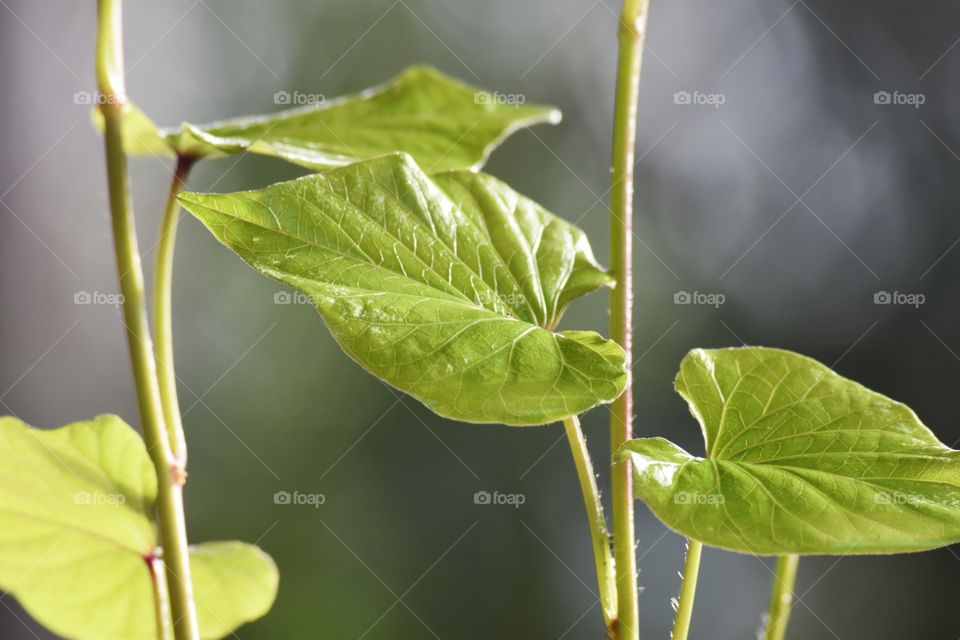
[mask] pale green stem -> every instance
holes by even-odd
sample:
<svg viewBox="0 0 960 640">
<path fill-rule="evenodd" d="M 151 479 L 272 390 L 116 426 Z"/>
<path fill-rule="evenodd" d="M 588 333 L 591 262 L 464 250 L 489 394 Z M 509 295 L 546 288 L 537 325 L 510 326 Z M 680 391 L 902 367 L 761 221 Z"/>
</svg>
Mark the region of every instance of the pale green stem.
<svg viewBox="0 0 960 640">
<path fill-rule="evenodd" d="M 611 338 L 622 346 L 626 355 L 627 382 L 623 393 L 611 406 L 611 453 L 615 451 L 633 436 L 632 377 L 632 324 L 633 320 L 632 279 L 632 259 L 633 171 L 639 80 L 649 0 L 625 0 L 619 24 L 619 47 L 614 116 L 611 196 L 611 272 L 617 283 L 610 299 Z M 639 617 L 633 494 L 631 463 L 627 460 L 612 465 L 612 514 L 618 602 L 618 619 L 614 637 L 618 640 L 639 640 Z"/>
<path fill-rule="evenodd" d="M 96 75 L 100 94 L 99 103 L 104 120 L 104 134 L 111 218 L 128 345 L 145 441 L 157 474 L 157 513 L 174 630 L 176 640 L 198 640 L 199 636 L 192 589 L 182 496 L 182 475 L 170 447 L 163 416 L 145 303 L 143 278 L 129 194 L 127 168 L 122 136 L 123 113 L 127 107 L 123 78 L 120 0 L 98 0 L 98 29 L 96 55 Z"/>
<path fill-rule="evenodd" d="M 587 448 L 578 417 L 570 415 L 563 422 L 577 472 L 586 510 L 595 561 L 599 593 L 605 621 L 609 629 L 616 623 L 617 617 L 616 579 L 614 563 L 606 521 L 593 467 Z"/>
<path fill-rule="evenodd" d="M 694 605 L 695 595 L 698 578 L 702 549 L 702 543 L 689 539 L 686 560 L 674 625 L 672 640 L 687 640 L 689 632 Z"/>
<path fill-rule="evenodd" d="M 170 620 L 169 599 L 166 582 L 163 572 L 163 563 L 159 558 L 152 556 L 146 559 L 151 579 L 153 590 L 155 614 L 158 640 L 170 640 Z"/>
<path fill-rule="evenodd" d="M 784 640 L 792 607 L 793 593 L 797 574 L 799 559 L 799 555 L 785 555 L 778 558 L 777 568 L 770 602 L 767 625 L 764 640 Z"/>
<path fill-rule="evenodd" d="M 195 159 L 188 156 L 179 156 L 168 194 L 158 243 L 154 281 L 154 301 L 153 312 L 156 341 L 154 350 L 157 366 L 161 402 L 171 448 L 180 468 L 185 472 L 187 450 L 178 400 L 174 362 L 172 326 L 172 282 L 174 255 L 180 207 L 177 198 L 183 189 Z"/>
</svg>

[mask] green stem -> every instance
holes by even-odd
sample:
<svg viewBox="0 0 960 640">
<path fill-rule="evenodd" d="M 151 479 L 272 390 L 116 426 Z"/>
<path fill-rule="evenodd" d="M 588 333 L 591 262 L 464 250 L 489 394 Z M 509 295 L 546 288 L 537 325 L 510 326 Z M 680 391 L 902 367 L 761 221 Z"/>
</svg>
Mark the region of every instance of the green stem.
<svg viewBox="0 0 960 640">
<path fill-rule="evenodd" d="M 770 603 L 767 625 L 764 640 L 784 640 L 792 606 L 793 592 L 797 574 L 799 559 L 799 555 L 785 555 L 778 558 L 777 568 Z"/>
<path fill-rule="evenodd" d="M 625 0 L 619 24 L 619 49 L 614 117 L 611 197 L 611 273 L 618 282 L 611 296 L 611 338 L 622 346 L 626 354 L 627 382 L 624 392 L 611 406 L 611 453 L 632 437 L 633 408 L 632 403 L 632 227 L 634 154 L 639 80 L 649 0 Z M 632 473 L 629 460 L 612 465 L 612 489 L 613 523 L 618 602 L 618 622 L 615 637 L 619 640 L 639 640 L 639 618 L 634 516 L 634 497 L 632 493 Z"/>
<path fill-rule="evenodd" d="M 157 366 L 161 402 L 171 448 L 181 470 L 185 471 L 187 450 L 178 400 L 174 362 L 172 327 L 172 277 L 176 235 L 180 210 L 177 198 L 184 188 L 186 181 L 195 159 L 189 156 L 178 156 L 177 164 L 169 190 L 159 237 L 154 280 L 154 300 L 153 313 L 156 342 L 154 350 Z"/>
<path fill-rule="evenodd" d="M 687 640 L 689 632 L 694 603 L 702 550 L 702 543 L 689 539 L 683 578 L 674 625 L 672 640 Z"/>
<path fill-rule="evenodd" d="M 163 563 L 159 558 L 152 556 L 146 559 L 146 561 L 150 575 L 153 589 L 155 614 L 158 640 L 169 640 L 170 626 L 169 598 L 167 593 L 166 582 L 162 569 Z"/>
<path fill-rule="evenodd" d="M 616 623 L 617 615 L 616 580 L 615 569 L 604 512 L 592 463 L 587 448 L 578 417 L 570 415 L 563 422 L 577 472 L 586 510 L 594 556 L 601 603 L 605 621 L 611 630 Z"/>
<path fill-rule="evenodd" d="M 100 94 L 99 105 L 103 116 L 109 199 L 116 257 L 123 303 L 126 331 L 145 442 L 156 470 L 158 483 L 157 511 L 175 640 L 199 640 L 197 618 L 193 598 L 182 496 L 182 477 L 170 447 L 164 422 L 146 312 L 143 279 L 128 186 L 127 166 L 122 137 L 122 124 L 126 101 L 123 76 L 120 0 L 98 0 L 98 28 L 96 58 L 96 74 Z"/>
</svg>

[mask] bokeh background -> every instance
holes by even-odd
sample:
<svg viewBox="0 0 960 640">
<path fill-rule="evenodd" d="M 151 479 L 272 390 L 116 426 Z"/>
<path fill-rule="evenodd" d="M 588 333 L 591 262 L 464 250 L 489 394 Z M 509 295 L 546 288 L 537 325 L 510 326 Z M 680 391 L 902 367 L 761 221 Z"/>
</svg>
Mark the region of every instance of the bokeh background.
<svg viewBox="0 0 960 640">
<path fill-rule="evenodd" d="M 942 0 L 796 0 L 654 0 L 641 90 L 636 206 L 636 432 L 668 436 L 692 451 L 703 451 L 698 429 L 671 385 L 678 361 L 692 347 L 760 344 L 800 350 L 909 405 L 950 445 L 958 441 L 960 206 L 960 5 Z M 604 638 L 580 496 L 560 425 L 527 429 L 456 424 L 439 418 L 364 373 L 341 353 L 311 307 L 273 303 L 279 286 L 260 277 L 217 244 L 194 220 L 181 225 L 175 283 L 176 356 L 190 449 L 187 505 L 191 540 L 255 540 L 276 558 L 283 579 L 271 614 L 235 634 L 245 640 L 288 638 L 593 639 Z M 564 123 L 517 134 L 492 157 L 488 170 L 587 230 L 602 261 L 607 257 L 607 198 L 617 5 L 615 0 L 446 0 L 172 0 L 125 3 L 128 93 L 162 125 L 273 111 L 275 91 L 339 95 L 385 81 L 409 64 L 425 62 L 482 87 L 560 106 Z M 93 90 L 93 0 L 2 0 L 0 4 L 0 408 L 36 425 L 52 426 L 112 411 L 138 424 L 119 312 L 110 305 L 75 305 L 77 292 L 116 292 L 100 144 L 75 93 Z M 960 561 L 953 549 L 919 555 L 870 558 L 813 558 L 802 561 L 790 637 L 853 640 L 951 639 L 960 636 Z M 772 563 L 766 559 L 706 551 L 692 636 L 720 640 L 754 638 L 767 602 Z M 643 636 L 667 639 L 685 544 L 639 508 Z M 277 160 L 244 157 L 202 163 L 190 178 L 193 189 L 224 191 L 256 187 L 303 173 Z M 152 157 L 131 162 L 139 229 L 148 273 L 170 167 Z M 0 600 L 0 636 L 17 640 L 49 637 L 8 596 Z M 606 331 L 606 293 L 575 303 L 564 324 Z M 584 425 L 596 461 L 607 456 L 606 409 L 588 413 Z M 475 505 L 472 495 L 479 490 L 524 494 L 520 508 Z M 278 490 L 325 495 L 320 508 L 274 504 Z M 876 293 L 923 294 L 922 305 L 875 304 Z M 723 294 L 722 305 L 675 304 L 677 293 Z"/>
</svg>

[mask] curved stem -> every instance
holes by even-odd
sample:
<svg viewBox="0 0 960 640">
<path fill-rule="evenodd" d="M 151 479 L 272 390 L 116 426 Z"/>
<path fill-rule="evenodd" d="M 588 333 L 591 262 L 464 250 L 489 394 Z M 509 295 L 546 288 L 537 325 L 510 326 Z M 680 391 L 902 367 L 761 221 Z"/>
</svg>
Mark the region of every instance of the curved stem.
<svg viewBox="0 0 960 640">
<path fill-rule="evenodd" d="M 772 591 L 767 624 L 764 640 L 784 640 L 792 606 L 793 594 L 796 579 L 799 560 L 799 555 L 785 555 L 778 558 L 776 574 Z"/>
<path fill-rule="evenodd" d="M 123 147 L 122 124 L 126 103 L 123 80 L 120 0 L 98 0 L 98 31 L 96 57 L 96 75 L 100 91 L 99 106 L 104 118 L 104 134 L 111 218 L 128 345 L 145 441 L 156 471 L 158 484 L 157 512 L 175 636 L 176 640 L 198 640 L 199 636 L 192 589 L 180 477 L 173 471 L 176 467 L 165 428 L 146 312 L 143 279 L 129 194 L 126 158 Z"/>
<path fill-rule="evenodd" d="M 195 160 L 188 156 L 178 156 L 177 164 L 169 190 L 159 237 L 154 280 L 154 298 L 153 313 L 156 342 L 154 348 L 162 407 L 172 453 L 181 470 L 185 471 L 187 450 L 178 400 L 174 362 L 172 327 L 172 273 L 177 229 L 180 209 L 177 198 L 184 188 L 187 178 Z"/>
<path fill-rule="evenodd" d="M 689 539 L 683 578 L 674 625 L 672 640 L 687 640 L 692 616 L 702 550 L 702 543 Z"/>
<path fill-rule="evenodd" d="M 563 420 L 565 430 L 577 472 L 586 510 L 594 556 L 601 603 L 608 629 L 613 629 L 617 619 L 617 606 L 615 569 L 604 512 L 597 485 L 596 478 L 578 417 L 571 416 Z"/>
<path fill-rule="evenodd" d="M 632 437 L 633 408 L 632 403 L 632 227 L 634 154 L 639 80 L 649 0 L 625 0 L 619 24 L 619 49 L 614 119 L 611 198 L 611 272 L 617 283 L 610 299 L 611 338 L 622 346 L 626 354 L 627 382 L 624 392 L 611 406 L 611 453 Z M 618 621 L 616 635 L 617 640 L 639 640 L 639 615 L 631 466 L 629 460 L 612 465 L 613 526 L 618 598 Z"/>
</svg>

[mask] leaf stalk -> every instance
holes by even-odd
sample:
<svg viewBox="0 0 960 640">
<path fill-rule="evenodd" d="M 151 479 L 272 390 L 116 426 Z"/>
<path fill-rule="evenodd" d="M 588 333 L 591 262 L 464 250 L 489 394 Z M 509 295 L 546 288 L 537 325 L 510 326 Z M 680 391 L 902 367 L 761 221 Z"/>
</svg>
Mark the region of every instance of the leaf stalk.
<svg viewBox="0 0 960 640">
<path fill-rule="evenodd" d="M 594 555 L 601 604 L 608 629 L 615 630 L 617 619 L 617 600 L 615 567 L 605 515 L 592 464 L 578 417 L 570 416 L 563 421 L 583 496 Z"/>
<path fill-rule="evenodd" d="M 173 268 L 177 229 L 180 215 L 180 208 L 177 198 L 184 189 L 190 171 L 196 159 L 190 156 L 179 155 L 170 186 L 157 246 L 157 253 L 154 278 L 153 323 L 156 339 L 154 348 L 163 414 L 174 459 L 185 477 L 187 450 L 177 393 L 172 330 L 172 288 Z"/>
<path fill-rule="evenodd" d="M 688 540 L 687 555 L 672 636 L 672 640 L 687 640 L 691 622 L 702 551 L 702 543 L 692 540 Z"/>
<path fill-rule="evenodd" d="M 779 557 L 772 591 L 764 640 L 784 640 L 792 606 L 794 587 L 798 569 L 799 555 L 785 555 Z"/>
</svg>

